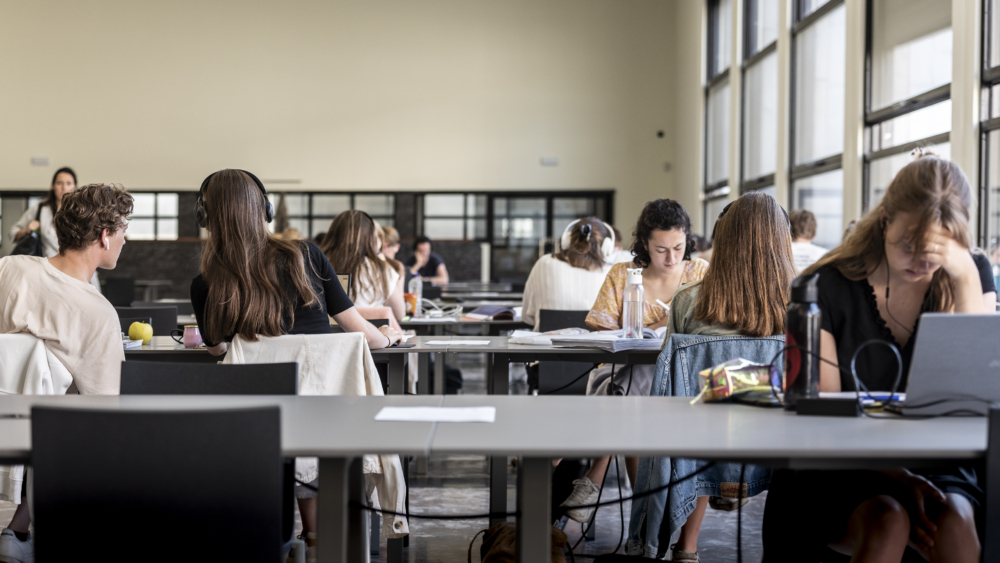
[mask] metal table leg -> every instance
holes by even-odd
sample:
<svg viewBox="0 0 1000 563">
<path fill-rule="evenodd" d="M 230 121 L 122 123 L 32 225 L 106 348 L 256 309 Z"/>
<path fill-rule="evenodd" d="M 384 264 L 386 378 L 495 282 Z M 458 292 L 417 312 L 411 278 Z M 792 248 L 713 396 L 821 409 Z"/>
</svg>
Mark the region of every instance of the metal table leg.
<svg viewBox="0 0 1000 563">
<path fill-rule="evenodd" d="M 517 489 L 517 505 L 520 514 L 517 525 L 517 560 L 521 563 L 548 563 L 551 559 L 551 509 L 550 505 L 551 489 L 551 460 L 544 458 L 526 458 L 519 458 Z"/>
<path fill-rule="evenodd" d="M 318 561 L 327 563 L 342 562 L 359 563 L 367 561 L 365 529 L 364 520 L 366 516 L 362 510 L 349 508 L 348 502 L 352 500 L 363 503 L 365 494 L 361 458 L 320 458 L 319 463 L 319 486 L 321 493 L 318 499 Z"/>
<path fill-rule="evenodd" d="M 434 372 L 433 376 L 434 394 L 439 395 L 444 395 L 446 390 L 445 385 L 444 369 L 445 363 L 445 353 L 441 352 L 434 352 Z"/>
<path fill-rule="evenodd" d="M 490 526 L 506 521 L 507 503 L 507 464 L 508 458 L 504 456 L 492 456 L 489 460 L 490 470 L 489 497 Z M 507 395 L 509 390 L 509 357 L 501 354 L 487 354 L 487 364 L 488 374 L 487 389 L 490 394 Z"/>
<path fill-rule="evenodd" d="M 417 393 L 420 395 L 426 395 L 430 394 L 430 381 L 429 354 L 418 354 L 418 370 Z"/>
<path fill-rule="evenodd" d="M 988 415 L 988 422 L 985 487 L 986 498 L 985 513 L 985 528 L 987 532 L 982 543 L 982 563 L 1000 563 L 1000 537 L 995 532 L 1000 524 L 1000 408 L 990 408 Z"/>
<path fill-rule="evenodd" d="M 390 354 L 388 357 L 388 394 L 392 395 L 405 394 L 407 386 L 405 354 Z"/>
</svg>

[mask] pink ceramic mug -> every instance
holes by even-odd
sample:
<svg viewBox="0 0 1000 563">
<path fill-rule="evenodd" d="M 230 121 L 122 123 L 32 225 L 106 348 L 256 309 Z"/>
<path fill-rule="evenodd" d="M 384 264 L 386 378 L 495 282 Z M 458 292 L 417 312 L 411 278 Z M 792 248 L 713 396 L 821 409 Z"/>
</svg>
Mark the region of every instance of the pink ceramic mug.
<svg viewBox="0 0 1000 563">
<path fill-rule="evenodd" d="M 182 337 L 179 341 L 175 333 L 181 332 L 180 329 L 176 329 L 171 332 L 171 337 L 177 342 L 183 344 L 185 348 L 193 348 L 202 346 L 203 342 L 197 325 L 185 325 L 183 331 Z"/>
</svg>

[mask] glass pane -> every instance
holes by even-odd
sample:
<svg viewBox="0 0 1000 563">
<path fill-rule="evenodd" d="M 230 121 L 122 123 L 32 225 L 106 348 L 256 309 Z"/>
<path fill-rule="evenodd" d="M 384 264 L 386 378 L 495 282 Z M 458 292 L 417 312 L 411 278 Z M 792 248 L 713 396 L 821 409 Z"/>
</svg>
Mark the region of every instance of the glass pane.
<svg viewBox="0 0 1000 563">
<path fill-rule="evenodd" d="M 1000 35 L 1000 4 L 1000 0 L 989 0 L 989 21 L 983 24 L 989 26 L 989 35 L 990 39 L 989 52 L 989 59 L 986 64 L 990 67 L 1000 66 Z"/>
<path fill-rule="evenodd" d="M 487 219 L 467 219 L 467 235 L 469 239 L 478 240 L 486 239 L 487 235 Z"/>
<path fill-rule="evenodd" d="M 730 95 L 730 89 L 728 81 L 709 91 L 707 106 L 707 177 L 707 184 L 711 185 L 728 178 L 729 174 L 728 166 Z"/>
<path fill-rule="evenodd" d="M 178 221 L 175 217 L 170 219 L 157 219 L 157 229 L 156 240 L 176 240 L 178 236 Z"/>
<path fill-rule="evenodd" d="M 553 213 L 557 216 L 568 216 L 581 217 L 588 216 L 593 214 L 593 200 L 589 198 L 553 198 Z"/>
<path fill-rule="evenodd" d="M 763 193 L 769 195 L 773 198 L 777 199 L 776 186 L 768 186 L 761 188 L 752 191 Z"/>
<path fill-rule="evenodd" d="M 743 163 L 744 179 L 752 179 L 775 172 L 776 168 L 777 136 L 777 93 L 778 87 L 777 54 L 776 51 L 746 70 L 745 110 L 744 117 L 744 158 Z"/>
<path fill-rule="evenodd" d="M 507 197 L 498 197 L 494 199 L 494 214 L 497 216 L 502 216 L 507 214 Z"/>
<path fill-rule="evenodd" d="M 800 2 L 800 7 L 799 20 L 803 19 L 830 1 L 831 0 L 792 0 Z"/>
<path fill-rule="evenodd" d="M 871 105 L 873 110 L 882 108 L 951 82 L 952 70 L 951 0 L 874 0 L 872 4 L 872 80 Z"/>
<path fill-rule="evenodd" d="M 451 216 L 462 217 L 464 213 L 465 196 L 461 194 L 453 195 L 424 195 L 424 216 Z"/>
<path fill-rule="evenodd" d="M 538 249 L 536 245 L 511 248 L 494 248 L 492 255 L 492 268 L 494 278 L 501 280 L 516 280 L 525 281 L 538 257 Z"/>
<path fill-rule="evenodd" d="M 882 123 L 878 128 L 881 143 L 880 148 L 885 149 L 950 131 L 952 119 L 952 108 L 951 99 Z"/>
<path fill-rule="evenodd" d="M 423 234 L 433 239 L 443 239 L 460 240 L 465 239 L 463 223 L 463 219 L 425 219 L 424 224 Z"/>
<path fill-rule="evenodd" d="M 300 233 L 304 236 L 312 238 L 318 235 L 325 235 L 329 230 L 332 223 L 332 219 L 326 218 L 317 218 L 310 221 L 311 228 L 307 230 L 299 229 Z M 301 223 L 305 224 L 306 220 L 302 218 Z"/>
<path fill-rule="evenodd" d="M 535 219 L 527 217 L 516 217 L 511 219 L 510 218 L 509 237 L 513 243 L 515 239 L 530 240 L 536 240 L 545 236 L 545 219 Z"/>
<path fill-rule="evenodd" d="M 705 216 L 703 233 L 705 237 L 711 237 L 714 227 L 720 213 L 729 202 L 728 197 L 725 196 L 711 199 L 705 201 Z"/>
<path fill-rule="evenodd" d="M 313 216 L 325 216 L 332 217 L 344 211 L 350 210 L 350 196 L 346 195 L 313 194 L 312 209 Z"/>
<path fill-rule="evenodd" d="M 372 216 L 378 215 L 391 216 L 395 214 L 394 195 L 383 194 L 381 195 L 355 195 L 354 208 L 365 212 Z"/>
<path fill-rule="evenodd" d="M 748 58 L 759 52 L 777 39 L 779 0 L 750 0 L 747 4 L 748 13 L 746 14 L 747 30 L 749 40 L 749 51 L 746 55 Z"/>
<path fill-rule="evenodd" d="M 157 217 L 178 217 L 178 194 L 174 193 L 162 193 L 156 195 L 157 203 Z"/>
<path fill-rule="evenodd" d="M 309 228 L 310 225 L 309 220 L 304 218 L 293 218 L 289 219 L 288 226 L 289 228 L 293 228 L 297 230 L 304 236 L 310 236 L 311 232 L 315 237 L 315 234 L 324 233 L 325 235 L 325 229 L 320 228 L 316 233 Z M 329 221 L 325 226 L 329 227 Z M 273 226 L 274 222 L 269 225 Z"/>
<path fill-rule="evenodd" d="M 877 207 L 888 186 L 900 169 L 913 160 L 911 153 L 904 153 L 870 161 L 869 168 L 868 202 L 867 211 Z M 943 143 L 928 149 L 944 159 L 950 159 L 950 143 Z"/>
<path fill-rule="evenodd" d="M 709 24 L 712 28 L 710 32 L 710 37 L 715 43 L 710 47 L 713 58 L 710 62 L 709 78 L 716 76 L 727 70 L 730 66 L 732 46 L 732 7 L 731 0 L 716 0 L 709 3 Z"/>
<path fill-rule="evenodd" d="M 546 214 L 546 198 L 510 198 L 508 202 L 508 211 L 510 216 L 517 217 L 534 216 L 543 218 Z"/>
<path fill-rule="evenodd" d="M 477 217 L 485 217 L 487 213 L 488 196 L 477 194 L 475 195 L 471 194 L 466 196 L 466 212 L 468 216 Z"/>
<path fill-rule="evenodd" d="M 815 213 L 817 220 L 817 227 L 816 236 L 812 243 L 825 248 L 831 249 L 839 245 L 842 237 L 843 219 L 843 171 L 839 169 L 801 179 L 793 182 L 793 197 L 792 206 L 793 210 L 805 209 Z"/>
<path fill-rule="evenodd" d="M 155 240 L 155 219 L 130 219 L 126 234 L 126 238 L 130 240 Z"/>
<path fill-rule="evenodd" d="M 132 193 L 133 201 L 133 211 L 132 216 L 137 217 L 155 217 L 155 202 L 156 198 L 155 194 L 143 193 Z"/>
<path fill-rule="evenodd" d="M 281 194 L 284 198 L 287 211 L 289 217 L 300 216 L 304 216 L 308 215 L 308 194 Z M 276 211 L 279 204 L 275 204 Z"/>
<path fill-rule="evenodd" d="M 841 4 L 795 37 L 796 58 L 795 97 L 795 164 L 807 163 L 843 152 L 845 56 L 845 7 Z"/>
<path fill-rule="evenodd" d="M 986 200 L 986 217 L 985 232 L 987 245 L 986 249 L 993 264 L 1000 264 L 1000 131 L 991 131 L 989 135 L 989 159 L 988 168 L 989 172 L 988 189 Z"/>
<path fill-rule="evenodd" d="M 381 226 L 386 227 L 386 226 L 395 227 L 394 218 L 395 217 L 378 216 L 373 216 L 373 219 L 378 222 Z"/>
</svg>

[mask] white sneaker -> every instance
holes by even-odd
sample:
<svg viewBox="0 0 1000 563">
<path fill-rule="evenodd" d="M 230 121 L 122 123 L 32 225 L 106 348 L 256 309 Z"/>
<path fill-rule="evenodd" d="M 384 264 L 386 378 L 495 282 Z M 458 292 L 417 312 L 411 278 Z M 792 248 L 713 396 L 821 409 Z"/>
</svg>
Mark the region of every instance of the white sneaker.
<svg viewBox="0 0 1000 563">
<path fill-rule="evenodd" d="M 35 555 L 34 536 L 30 536 L 27 541 L 21 541 L 17 538 L 12 530 L 5 528 L 0 533 L 0 562 L 5 563 L 34 563 L 35 559 Z"/>
<path fill-rule="evenodd" d="M 599 492 L 598 486 L 591 481 L 588 477 L 584 477 L 573 481 L 574 489 L 571 495 L 559 506 L 568 507 L 572 507 L 597 503 Z M 594 507 L 586 507 L 582 508 L 570 508 L 566 511 L 566 515 L 570 518 L 580 523 L 585 523 L 589 521 L 596 508 Z"/>
</svg>

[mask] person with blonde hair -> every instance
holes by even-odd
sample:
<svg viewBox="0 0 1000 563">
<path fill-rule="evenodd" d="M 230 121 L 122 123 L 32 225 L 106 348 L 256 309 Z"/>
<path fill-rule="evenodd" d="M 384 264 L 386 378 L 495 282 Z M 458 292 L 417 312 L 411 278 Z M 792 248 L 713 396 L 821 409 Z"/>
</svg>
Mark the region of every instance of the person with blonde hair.
<svg viewBox="0 0 1000 563">
<path fill-rule="evenodd" d="M 872 391 L 904 391 L 921 313 L 981 314 L 993 312 L 996 292 L 985 256 L 973 251 L 969 227 L 972 193 L 967 177 L 956 164 L 919 150 L 915 159 L 896 174 L 879 205 L 858 222 L 855 231 L 827 255 L 805 271 L 804 275 L 818 275 L 818 305 L 821 313 L 820 380 L 821 391 L 856 391 L 850 365 L 866 388 Z M 829 548 L 860 562 L 900 562 L 906 554 L 933 562 L 979 562 L 985 496 L 974 466 L 948 466 L 929 469 L 898 469 L 886 471 L 775 471 L 770 487 L 764 519 L 765 561 L 817 561 Z M 854 357 L 857 350 L 872 339 L 889 342 L 899 350 L 902 366 L 888 346 L 868 346 Z M 802 494 L 814 489 L 821 491 L 821 497 L 803 502 Z M 899 369 L 904 376 L 896 390 L 896 374 Z"/>
</svg>

